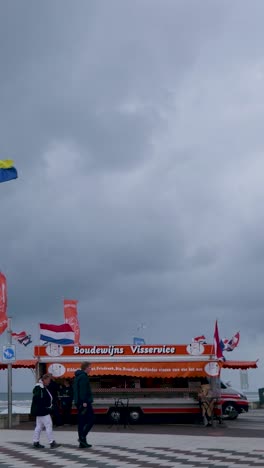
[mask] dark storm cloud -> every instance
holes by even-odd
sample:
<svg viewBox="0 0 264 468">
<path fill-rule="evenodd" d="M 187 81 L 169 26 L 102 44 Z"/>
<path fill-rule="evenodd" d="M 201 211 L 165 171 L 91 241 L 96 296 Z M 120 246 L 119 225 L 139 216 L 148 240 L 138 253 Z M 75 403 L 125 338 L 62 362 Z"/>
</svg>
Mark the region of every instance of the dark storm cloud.
<svg viewBox="0 0 264 468">
<path fill-rule="evenodd" d="M 1 61 L 0 92 L 1 158 L 14 157 L 20 178 L 15 182 L 1 185 L 1 269 L 7 274 L 9 290 L 9 308 L 16 328 L 36 328 L 39 321 L 61 322 L 63 318 L 62 301 L 64 297 L 79 299 L 79 310 L 83 341 L 96 342 L 129 341 L 135 333 L 139 322 L 147 322 L 146 336 L 149 341 L 187 341 L 195 334 L 205 333 L 212 339 L 214 320 L 218 317 L 223 335 L 232 333 L 239 327 L 245 344 L 262 328 L 264 253 L 262 236 L 263 168 L 262 110 L 264 67 L 261 46 L 263 39 L 262 17 L 264 8 L 262 2 L 202 2 L 186 1 L 135 1 L 57 2 L 13 1 L 0 3 L 0 53 Z"/>
<path fill-rule="evenodd" d="M 170 1 L 165 9 L 158 1 L 150 8 L 148 2 L 117 2 L 109 3 L 79 2 L 78 8 L 71 2 L 46 2 L 45 6 L 29 1 L 22 5 L 17 2 L 11 2 L 2 8 L 1 19 L 2 74 L 2 126 L 8 135 L 1 147 L 8 152 L 16 152 L 18 144 L 14 142 L 13 128 L 16 128 L 16 139 L 20 144 L 20 153 L 28 160 L 28 153 L 36 154 L 52 139 L 72 139 L 87 150 L 91 150 L 91 156 L 97 165 L 113 160 L 117 152 L 117 163 L 123 163 L 142 154 L 142 139 L 147 140 L 145 133 L 153 124 L 154 116 L 151 108 L 148 116 L 134 115 L 118 116 L 116 109 L 122 101 L 128 99 L 145 100 L 150 103 L 162 101 L 168 87 L 177 83 L 194 60 L 199 45 L 195 43 L 195 36 L 202 41 L 208 29 L 212 29 L 210 19 L 201 14 L 198 28 L 192 27 L 196 24 L 195 12 L 200 13 L 192 1 L 186 10 L 180 1 L 178 8 Z M 193 30 L 193 37 L 189 36 L 184 25 L 185 20 Z M 210 9 L 214 15 L 218 9 Z M 121 156 L 126 146 L 126 155 Z"/>
</svg>

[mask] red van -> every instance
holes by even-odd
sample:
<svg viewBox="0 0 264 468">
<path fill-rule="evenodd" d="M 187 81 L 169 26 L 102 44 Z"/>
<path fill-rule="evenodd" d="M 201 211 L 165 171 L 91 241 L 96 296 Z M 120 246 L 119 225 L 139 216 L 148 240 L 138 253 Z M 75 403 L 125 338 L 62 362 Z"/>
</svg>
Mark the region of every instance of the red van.
<svg viewBox="0 0 264 468">
<path fill-rule="evenodd" d="M 249 403 L 246 396 L 242 393 L 236 390 L 230 386 L 221 382 L 221 396 L 222 412 L 223 416 L 227 416 L 230 419 L 237 419 L 238 415 L 244 412 L 248 412 L 249 408 Z"/>
</svg>

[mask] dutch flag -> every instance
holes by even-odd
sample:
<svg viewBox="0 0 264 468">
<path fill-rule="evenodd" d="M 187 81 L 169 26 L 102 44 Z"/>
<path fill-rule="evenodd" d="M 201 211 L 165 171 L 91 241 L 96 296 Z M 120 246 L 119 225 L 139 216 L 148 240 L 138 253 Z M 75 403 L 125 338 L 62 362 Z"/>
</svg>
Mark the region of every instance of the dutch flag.
<svg viewBox="0 0 264 468">
<path fill-rule="evenodd" d="M 67 345 L 74 344 L 74 333 L 71 327 L 68 323 L 65 323 L 61 325 L 57 325 L 47 324 L 40 323 L 40 340 L 45 341 L 43 342 L 55 343 L 63 345 Z"/>
</svg>

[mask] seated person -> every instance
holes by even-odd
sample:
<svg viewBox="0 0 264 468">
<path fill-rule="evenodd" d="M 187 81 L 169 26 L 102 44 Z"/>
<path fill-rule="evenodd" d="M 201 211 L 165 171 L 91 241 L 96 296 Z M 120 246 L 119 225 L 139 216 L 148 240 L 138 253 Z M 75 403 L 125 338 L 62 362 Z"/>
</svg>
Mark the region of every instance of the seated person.
<svg viewBox="0 0 264 468">
<path fill-rule="evenodd" d="M 203 386 L 202 384 L 198 394 L 198 398 L 204 422 L 207 426 L 211 426 L 212 424 L 212 420 L 214 412 L 214 408 L 216 400 L 210 388 L 210 384 L 204 384 Z"/>
</svg>

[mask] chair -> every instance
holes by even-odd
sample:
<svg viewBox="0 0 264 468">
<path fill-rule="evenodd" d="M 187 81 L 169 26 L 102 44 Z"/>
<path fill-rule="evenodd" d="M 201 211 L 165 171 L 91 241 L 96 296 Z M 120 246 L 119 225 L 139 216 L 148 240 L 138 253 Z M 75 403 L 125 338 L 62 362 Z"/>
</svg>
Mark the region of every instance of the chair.
<svg viewBox="0 0 264 468">
<path fill-rule="evenodd" d="M 109 428 L 111 428 L 115 425 L 116 426 L 120 426 L 122 423 L 124 428 L 126 428 L 130 425 L 129 420 L 129 399 L 127 398 L 123 400 L 124 399 L 117 398 L 116 400 L 115 398 L 114 408 L 116 412 L 116 415 L 118 415 L 113 421 Z"/>
</svg>

